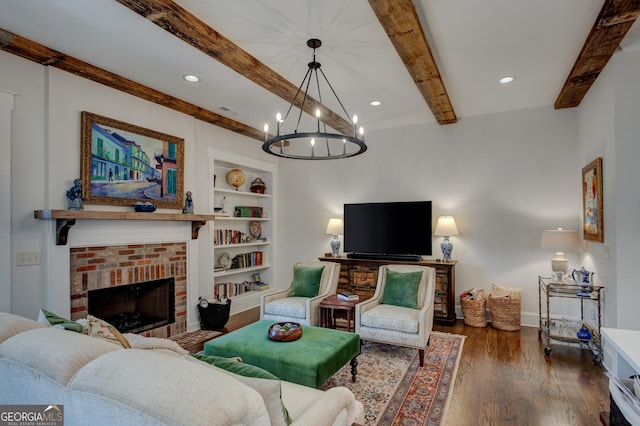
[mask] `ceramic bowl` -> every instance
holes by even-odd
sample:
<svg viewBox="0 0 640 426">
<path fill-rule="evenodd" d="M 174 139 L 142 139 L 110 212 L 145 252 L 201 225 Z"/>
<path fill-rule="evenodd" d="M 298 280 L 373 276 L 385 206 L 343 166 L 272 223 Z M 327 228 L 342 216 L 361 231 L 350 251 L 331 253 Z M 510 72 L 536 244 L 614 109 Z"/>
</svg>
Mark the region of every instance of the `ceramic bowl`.
<svg viewBox="0 0 640 426">
<path fill-rule="evenodd" d="M 273 341 L 284 342 L 288 342 L 293 341 L 299 339 L 302 335 L 302 328 L 299 323 L 289 322 L 281 322 L 273 324 L 269 327 L 268 334 L 269 339 Z"/>
<path fill-rule="evenodd" d="M 134 210 L 137 212 L 153 212 L 156 210 L 156 206 L 150 203 L 137 203 L 133 205 Z"/>
</svg>

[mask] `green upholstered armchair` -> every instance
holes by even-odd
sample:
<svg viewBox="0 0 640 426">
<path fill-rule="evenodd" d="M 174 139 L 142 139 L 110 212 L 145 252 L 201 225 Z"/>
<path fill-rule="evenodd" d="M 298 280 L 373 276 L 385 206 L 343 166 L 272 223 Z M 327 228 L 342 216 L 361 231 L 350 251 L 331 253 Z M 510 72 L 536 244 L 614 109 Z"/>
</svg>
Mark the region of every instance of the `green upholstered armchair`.
<svg viewBox="0 0 640 426">
<path fill-rule="evenodd" d="M 359 334 L 361 340 L 374 341 L 419 349 L 420 361 L 420 366 L 423 366 L 424 354 L 433 325 L 435 282 L 435 269 L 430 267 L 414 265 L 384 265 L 379 268 L 376 290 L 373 297 L 356 305 L 355 316 L 355 332 Z"/>
<path fill-rule="evenodd" d="M 314 326 L 318 326 L 318 311 L 320 302 L 328 296 L 336 294 L 340 270 L 340 264 L 333 262 L 305 261 L 295 263 L 292 282 L 287 289 L 262 296 L 261 301 L 260 318 L 272 320 L 276 322 L 284 322 L 289 321 Z"/>
</svg>

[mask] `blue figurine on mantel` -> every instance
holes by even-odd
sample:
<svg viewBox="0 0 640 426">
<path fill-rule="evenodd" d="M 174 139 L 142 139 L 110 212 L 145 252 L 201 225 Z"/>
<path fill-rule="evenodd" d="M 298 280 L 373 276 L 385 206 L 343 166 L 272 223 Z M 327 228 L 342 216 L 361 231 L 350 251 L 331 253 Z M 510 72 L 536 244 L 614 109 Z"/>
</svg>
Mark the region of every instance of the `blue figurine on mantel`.
<svg viewBox="0 0 640 426">
<path fill-rule="evenodd" d="M 192 197 L 192 192 L 187 190 L 186 195 L 185 205 L 183 209 L 183 214 L 193 214 L 194 212 L 194 207 Z"/>
<path fill-rule="evenodd" d="M 68 204 L 68 210 L 83 210 L 82 185 L 81 179 L 75 179 L 73 187 L 69 189 L 66 193 L 66 195 L 69 201 Z"/>
</svg>

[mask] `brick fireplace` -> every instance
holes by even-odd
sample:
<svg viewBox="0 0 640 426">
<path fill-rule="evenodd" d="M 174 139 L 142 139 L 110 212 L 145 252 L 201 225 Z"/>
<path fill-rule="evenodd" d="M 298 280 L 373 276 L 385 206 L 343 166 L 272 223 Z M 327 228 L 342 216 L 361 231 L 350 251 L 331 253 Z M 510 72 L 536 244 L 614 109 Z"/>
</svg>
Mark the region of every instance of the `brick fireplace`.
<svg viewBox="0 0 640 426">
<path fill-rule="evenodd" d="M 70 248 L 70 295 L 71 319 L 74 320 L 86 317 L 90 313 L 89 300 L 89 292 L 106 289 L 173 278 L 174 307 L 175 311 L 173 322 L 140 333 L 149 337 L 169 337 L 186 332 L 187 324 L 186 316 L 187 284 L 187 257 L 186 242 L 172 243 L 129 244 L 127 245 L 78 247 Z"/>
</svg>

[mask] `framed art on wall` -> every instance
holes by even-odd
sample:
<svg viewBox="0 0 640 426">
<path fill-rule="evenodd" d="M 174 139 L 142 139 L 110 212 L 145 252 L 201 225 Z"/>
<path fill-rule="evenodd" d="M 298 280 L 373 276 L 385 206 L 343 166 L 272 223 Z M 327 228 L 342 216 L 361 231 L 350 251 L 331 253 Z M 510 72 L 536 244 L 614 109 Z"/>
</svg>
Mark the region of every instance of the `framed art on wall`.
<svg viewBox="0 0 640 426">
<path fill-rule="evenodd" d="M 583 239 L 593 241 L 604 242 L 603 227 L 603 187 L 602 164 L 602 158 L 598 157 L 582 169 L 583 215 Z"/>
<path fill-rule="evenodd" d="M 184 140 L 180 138 L 119 121 L 114 119 L 83 111 L 81 115 L 81 176 L 83 183 L 83 196 L 85 204 L 132 205 L 138 202 L 149 202 L 159 207 L 182 210 L 183 200 L 184 157 Z"/>
</svg>

